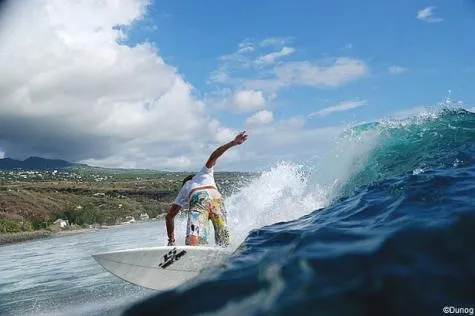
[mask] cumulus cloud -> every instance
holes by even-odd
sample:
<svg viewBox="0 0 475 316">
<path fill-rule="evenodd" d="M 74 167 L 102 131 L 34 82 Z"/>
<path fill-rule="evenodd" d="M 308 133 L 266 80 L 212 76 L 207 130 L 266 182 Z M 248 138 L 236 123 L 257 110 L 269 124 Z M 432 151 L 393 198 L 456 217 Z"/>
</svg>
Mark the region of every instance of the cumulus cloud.
<svg viewBox="0 0 475 316">
<path fill-rule="evenodd" d="M 128 31 L 147 13 L 149 1 L 141 0 L 66 1 L 56 0 L 11 1 L 0 22 L 0 156 L 22 159 L 32 155 L 64 159 L 109 167 L 150 168 L 176 170 L 191 170 L 200 167 L 217 146 L 232 139 L 239 130 L 225 126 L 213 116 L 207 104 L 194 96 L 194 88 L 173 66 L 165 62 L 156 46 L 146 42 L 131 46 L 127 44 Z M 258 48 L 271 48 L 278 53 L 286 43 L 275 40 L 267 43 L 242 42 L 234 54 L 221 59 L 223 66 L 217 78 L 224 83 L 238 84 L 238 89 L 231 88 L 223 95 L 241 111 L 260 111 L 247 120 L 253 127 L 249 139 L 242 149 L 230 151 L 220 164 L 220 168 L 230 170 L 246 170 L 267 167 L 282 159 L 301 159 L 314 153 L 320 145 L 330 144 L 330 136 L 342 131 L 340 127 L 324 129 L 304 129 L 305 118 L 296 117 L 275 121 L 270 111 L 265 111 L 267 96 L 273 91 L 245 86 L 245 80 L 236 79 L 233 70 L 238 66 L 253 69 L 257 57 L 262 55 Z M 290 85 L 303 84 L 318 87 L 336 86 L 357 78 L 367 70 L 363 62 L 336 59 L 328 63 L 309 61 L 310 70 L 298 64 L 269 64 L 269 86 L 280 88 Z"/>
<path fill-rule="evenodd" d="M 21 159 L 31 155 L 97 163 L 102 165 L 148 167 L 180 167 L 202 162 L 205 154 L 200 150 L 200 146 L 217 142 L 222 128 L 218 122 L 211 124 L 203 103 L 192 96 L 193 87 L 183 79 L 173 66 L 166 64 L 152 44 L 144 43 L 131 47 L 123 43 L 127 37 L 126 30 L 145 15 L 149 1 L 132 0 L 76 1 L 43 0 L 27 2 L 14 2 L 7 8 L 0 25 L 0 63 L 2 67 L 0 82 L 0 150 L 7 156 Z"/>
<path fill-rule="evenodd" d="M 316 116 L 318 116 L 323 117 L 335 112 L 347 111 L 353 109 L 363 106 L 368 101 L 362 100 L 364 101 L 352 100 L 350 101 L 346 101 L 342 102 L 337 105 L 329 107 L 327 107 L 318 111 L 309 114 L 309 117 Z"/>
<path fill-rule="evenodd" d="M 273 120 L 273 113 L 270 111 L 264 110 L 256 113 L 250 117 L 246 120 L 246 126 L 249 127 L 259 126 L 268 124 L 272 122 Z"/>
<path fill-rule="evenodd" d="M 388 72 L 393 75 L 398 75 L 404 73 L 408 71 L 408 69 L 400 66 L 394 65 L 393 65 L 388 68 Z"/>
<path fill-rule="evenodd" d="M 241 112 L 247 112 L 256 110 L 264 108 L 266 106 L 266 102 L 262 91 L 252 90 L 240 90 L 235 93 L 233 98 L 233 102 L 236 109 Z"/>
<path fill-rule="evenodd" d="M 441 18 L 439 18 L 435 16 L 434 11 L 437 8 L 435 7 L 427 7 L 417 12 L 416 18 L 422 21 L 429 23 L 434 23 L 441 22 L 444 20 Z"/>
</svg>

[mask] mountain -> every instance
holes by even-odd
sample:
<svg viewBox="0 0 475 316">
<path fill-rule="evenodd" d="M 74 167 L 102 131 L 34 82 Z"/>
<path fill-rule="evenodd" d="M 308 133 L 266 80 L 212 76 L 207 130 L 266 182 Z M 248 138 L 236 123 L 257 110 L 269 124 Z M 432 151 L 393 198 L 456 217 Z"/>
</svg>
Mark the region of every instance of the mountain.
<svg viewBox="0 0 475 316">
<path fill-rule="evenodd" d="M 59 169 L 73 166 L 78 165 L 64 160 L 56 159 L 48 159 L 37 157 L 31 157 L 27 159 L 22 161 L 14 159 L 8 158 L 0 159 L 0 170 L 10 170 L 14 169 L 33 170 L 38 170 Z"/>
</svg>

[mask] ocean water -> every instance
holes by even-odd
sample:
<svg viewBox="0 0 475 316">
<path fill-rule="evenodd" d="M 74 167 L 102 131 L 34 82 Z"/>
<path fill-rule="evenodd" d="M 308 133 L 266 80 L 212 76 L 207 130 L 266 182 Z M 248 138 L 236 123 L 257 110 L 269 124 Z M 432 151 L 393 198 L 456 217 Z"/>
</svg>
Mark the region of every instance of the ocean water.
<svg viewBox="0 0 475 316">
<path fill-rule="evenodd" d="M 355 126 L 349 129 L 336 141 L 335 148 L 313 170 L 307 166 L 282 164 L 269 171 L 227 199 L 234 236 L 238 238 L 239 248 L 223 267 L 206 273 L 197 280 L 174 290 L 159 294 L 135 304 L 127 310 L 126 315 L 440 315 L 448 313 L 473 315 L 475 306 L 475 114 L 463 110 L 445 108 L 402 120 L 389 120 Z"/>
<path fill-rule="evenodd" d="M 233 245 L 236 251 L 223 266 L 207 271 L 194 280 L 174 290 L 159 293 L 126 283 L 104 271 L 89 255 L 97 252 L 165 244 L 164 222 L 155 222 L 118 227 L 94 232 L 0 247 L 0 315 L 305 315 L 444 315 L 444 306 L 449 314 L 474 315 L 475 301 L 475 114 L 459 109 L 443 108 L 402 120 L 391 119 L 349 127 L 336 141 L 333 149 L 315 165 L 300 165 L 284 162 L 233 189 L 226 198 Z M 184 217 L 176 221 L 177 236 L 184 236 Z"/>
</svg>

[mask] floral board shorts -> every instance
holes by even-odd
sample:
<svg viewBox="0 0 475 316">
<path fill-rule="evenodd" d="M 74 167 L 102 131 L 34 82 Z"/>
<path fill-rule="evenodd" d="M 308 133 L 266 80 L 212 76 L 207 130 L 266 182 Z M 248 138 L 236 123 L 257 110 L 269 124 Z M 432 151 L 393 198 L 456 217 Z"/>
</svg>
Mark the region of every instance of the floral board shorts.
<svg viewBox="0 0 475 316">
<path fill-rule="evenodd" d="M 228 246 L 230 243 L 230 238 L 227 223 L 227 215 L 224 204 L 224 200 L 221 194 L 216 189 L 206 189 L 193 192 L 190 198 L 189 207 L 187 228 L 186 237 L 186 244 L 188 244 L 188 236 L 197 236 L 200 244 L 208 244 L 208 237 L 209 233 L 208 226 L 210 220 L 212 222 L 215 234 L 215 241 L 217 246 Z"/>
</svg>

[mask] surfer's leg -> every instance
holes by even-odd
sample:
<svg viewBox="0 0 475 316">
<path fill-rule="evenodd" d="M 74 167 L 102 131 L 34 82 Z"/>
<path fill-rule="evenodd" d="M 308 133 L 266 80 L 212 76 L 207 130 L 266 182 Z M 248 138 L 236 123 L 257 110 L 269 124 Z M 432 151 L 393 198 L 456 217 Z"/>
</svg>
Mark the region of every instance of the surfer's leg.
<svg viewBox="0 0 475 316">
<path fill-rule="evenodd" d="M 199 245 L 208 244 L 208 231 L 206 226 L 208 223 L 208 218 L 207 211 L 197 210 L 189 210 L 187 229 L 185 244 L 188 245 Z"/>
<path fill-rule="evenodd" d="M 190 209 L 188 212 L 188 219 L 186 236 L 185 243 L 187 245 L 197 245 L 208 244 L 208 232 L 207 228 L 209 217 L 209 213 L 207 209 L 202 208 L 203 205 L 207 205 L 206 200 L 210 199 L 207 193 L 200 192 L 196 192 L 190 201 Z"/>
<path fill-rule="evenodd" d="M 225 207 L 223 198 L 219 196 L 219 197 L 213 199 L 211 206 L 210 214 L 210 218 L 213 224 L 214 229 L 215 233 L 215 242 L 217 246 L 223 246 L 225 247 L 230 245 L 230 236 L 228 227 L 227 222 L 227 215 Z"/>
</svg>

